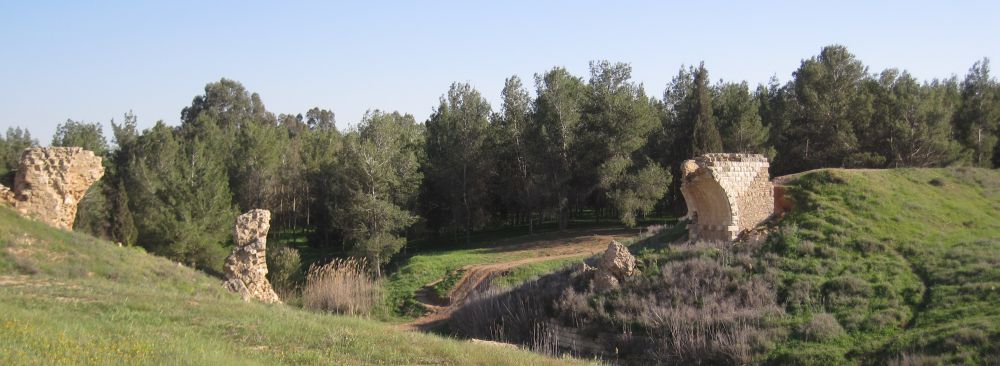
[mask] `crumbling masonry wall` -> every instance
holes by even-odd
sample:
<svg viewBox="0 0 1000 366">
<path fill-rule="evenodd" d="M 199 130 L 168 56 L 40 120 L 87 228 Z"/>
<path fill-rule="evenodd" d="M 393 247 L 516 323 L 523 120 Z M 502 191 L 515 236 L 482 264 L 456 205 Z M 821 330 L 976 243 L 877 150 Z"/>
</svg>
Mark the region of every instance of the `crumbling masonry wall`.
<svg viewBox="0 0 1000 366">
<path fill-rule="evenodd" d="M 684 162 L 682 166 L 682 179 L 681 190 L 688 207 L 687 213 L 689 237 L 693 240 L 721 240 L 730 241 L 736 239 L 742 231 L 751 229 L 772 215 L 774 211 L 773 187 L 769 179 L 769 163 L 764 156 L 757 154 L 723 154 L 706 154 Z"/>
<path fill-rule="evenodd" d="M 22 215 L 36 219 L 55 227 L 68 230 L 72 229 L 77 211 L 77 205 L 91 185 L 98 181 L 104 175 L 104 169 L 101 163 L 101 159 L 92 152 L 79 147 L 33 147 L 25 150 L 22 154 L 12 190 L 0 185 L 0 201 L 13 207 Z"/>
</svg>

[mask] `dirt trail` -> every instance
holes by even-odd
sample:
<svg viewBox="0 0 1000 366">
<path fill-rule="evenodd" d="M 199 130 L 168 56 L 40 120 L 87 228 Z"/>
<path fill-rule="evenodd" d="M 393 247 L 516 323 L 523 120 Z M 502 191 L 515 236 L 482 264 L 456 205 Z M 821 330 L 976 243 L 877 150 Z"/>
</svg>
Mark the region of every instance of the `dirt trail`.
<svg viewBox="0 0 1000 366">
<path fill-rule="evenodd" d="M 431 331 L 439 328 L 446 324 L 453 311 L 463 304 L 474 291 L 487 288 L 493 278 L 515 267 L 535 263 L 575 257 L 583 258 L 604 251 L 611 240 L 621 240 L 629 236 L 623 235 L 606 235 L 580 234 L 559 239 L 533 241 L 502 249 L 505 252 L 523 252 L 531 256 L 526 258 L 504 262 L 468 265 L 461 268 L 462 276 L 444 300 L 434 293 L 433 288 L 441 279 L 424 286 L 415 294 L 415 298 L 428 310 L 426 314 L 408 323 L 401 324 L 400 328 L 408 330 Z"/>
</svg>

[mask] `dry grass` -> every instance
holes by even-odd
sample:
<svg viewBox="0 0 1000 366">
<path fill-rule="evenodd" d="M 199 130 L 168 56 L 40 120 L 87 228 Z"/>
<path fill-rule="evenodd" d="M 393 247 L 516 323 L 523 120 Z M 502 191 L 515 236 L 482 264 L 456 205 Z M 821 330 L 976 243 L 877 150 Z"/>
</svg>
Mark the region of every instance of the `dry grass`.
<svg viewBox="0 0 1000 366">
<path fill-rule="evenodd" d="M 361 259 L 349 258 L 347 259 L 337 259 L 323 266 L 312 266 L 308 272 L 302 295 L 303 305 L 309 309 L 333 312 L 347 315 L 364 316 L 370 315 L 382 301 L 381 284 L 369 275 L 367 260 Z"/>
</svg>

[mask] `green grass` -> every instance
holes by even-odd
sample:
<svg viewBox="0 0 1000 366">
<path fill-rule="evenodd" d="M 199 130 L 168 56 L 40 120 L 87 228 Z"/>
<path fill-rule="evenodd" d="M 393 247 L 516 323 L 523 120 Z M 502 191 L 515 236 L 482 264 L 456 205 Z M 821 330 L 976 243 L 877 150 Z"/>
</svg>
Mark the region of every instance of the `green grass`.
<svg viewBox="0 0 1000 366">
<path fill-rule="evenodd" d="M 88 236 L 52 229 L 40 223 L 22 219 L 7 208 L 0 208 L 0 364 L 240 364 L 556 364 L 576 361 L 548 359 L 532 353 L 476 344 L 412 332 L 403 332 L 376 321 L 310 312 L 287 306 L 244 302 L 221 289 L 221 281 L 197 271 L 145 253 L 139 248 L 122 248 Z"/>
<path fill-rule="evenodd" d="M 1000 306 L 1000 301 L 1000 171 L 961 168 L 957 169 L 904 169 L 877 171 L 826 170 L 806 174 L 789 185 L 796 209 L 783 220 L 779 234 L 771 238 L 770 261 L 776 266 L 779 296 L 789 315 L 785 321 L 790 335 L 768 355 L 773 363 L 819 364 L 870 362 L 880 363 L 905 355 L 926 357 L 945 364 L 974 364 L 1000 362 Z M 823 342 L 809 342 L 795 331 L 820 311 L 832 313 L 847 333 Z"/>
<path fill-rule="evenodd" d="M 399 320 L 417 317 L 423 313 L 423 309 L 414 298 L 414 294 L 422 287 L 439 279 L 445 278 L 434 291 L 443 296 L 447 293 L 460 277 L 459 269 L 467 265 L 493 263 L 516 260 L 530 257 L 531 253 L 522 251 L 506 252 L 488 248 L 477 248 L 445 251 L 428 252 L 415 255 L 409 258 L 399 269 L 391 274 L 384 283 L 388 308 L 392 314 L 385 315 L 391 319 Z"/>
<path fill-rule="evenodd" d="M 470 246 L 463 249 L 455 249 L 418 252 L 405 259 L 396 271 L 388 276 L 384 283 L 388 313 L 381 316 L 386 320 L 395 321 L 404 321 L 421 315 L 424 310 L 414 298 L 414 294 L 422 287 L 440 279 L 445 279 L 434 287 L 434 291 L 442 296 L 446 295 L 461 277 L 461 268 L 468 265 L 499 263 L 528 258 L 536 256 L 537 252 L 522 250 L 517 245 L 538 241 L 573 238 L 596 230 L 617 235 L 625 233 L 624 228 L 604 225 L 600 226 L 582 226 L 566 232 L 551 231 L 526 235 L 521 235 L 500 239 L 492 238 L 474 242 Z"/>
<path fill-rule="evenodd" d="M 507 273 L 492 280 L 492 284 L 500 288 L 510 288 L 539 277 L 546 274 L 554 272 L 571 265 L 579 265 L 585 257 L 581 256 L 582 257 L 566 258 L 549 261 L 526 264 L 512 269 Z"/>
</svg>

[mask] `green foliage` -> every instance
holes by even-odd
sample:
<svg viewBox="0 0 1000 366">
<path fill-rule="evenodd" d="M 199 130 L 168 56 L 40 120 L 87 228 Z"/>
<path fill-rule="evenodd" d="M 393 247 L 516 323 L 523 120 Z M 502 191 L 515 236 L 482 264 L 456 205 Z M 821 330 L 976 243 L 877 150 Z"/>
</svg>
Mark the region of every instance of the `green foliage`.
<svg viewBox="0 0 1000 366">
<path fill-rule="evenodd" d="M 1000 85 L 990 76 L 989 59 L 984 59 L 975 63 L 960 86 L 961 90 L 962 103 L 957 113 L 955 122 L 959 132 L 959 137 L 972 151 L 972 163 L 977 166 L 985 167 L 1000 166 L 1000 150 L 995 151 L 996 146 L 1000 132 Z"/>
<path fill-rule="evenodd" d="M 702 63 L 694 73 L 693 87 L 689 97 L 687 110 L 686 123 L 690 125 L 693 132 L 691 136 L 691 156 L 697 156 L 702 154 L 723 152 L 723 143 L 712 111 L 712 98 L 709 87 L 707 70 Z"/>
<path fill-rule="evenodd" d="M 87 150 L 93 151 L 97 156 L 102 157 L 108 152 L 108 144 L 103 134 L 101 125 L 98 123 L 90 123 L 68 120 L 66 122 L 57 126 L 55 134 L 52 140 L 51 146 L 76 147 L 81 147 Z"/>
<path fill-rule="evenodd" d="M 301 257 L 298 250 L 285 246 L 278 246 L 267 250 L 267 259 L 268 272 L 267 276 L 268 280 L 283 299 L 287 300 L 290 296 L 296 292 L 298 285 L 303 279 Z"/>
<path fill-rule="evenodd" d="M 5 137 L 0 137 L 0 184 L 10 187 L 13 185 L 14 178 L 22 153 L 26 148 L 39 145 L 37 141 L 31 138 L 30 132 L 26 129 L 8 127 Z"/>
<path fill-rule="evenodd" d="M 389 114 L 377 110 L 367 114 L 357 129 L 346 135 L 341 183 L 349 198 L 335 214 L 336 226 L 341 228 L 347 241 L 352 242 L 355 249 L 372 263 L 377 273 L 381 274 L 380 267 L 405 245 L 406 241 L 401 235 L 417 219 L 407 208 L 415 197 L 422 177 L 418 169 L 416 140 L 418 131 L 412 116 L 396 112 Z"/>
<path fill-rule="evenodd" d="M 774 149 L 768 145 L 769 137 L 769 130 L 764 125 L 759 112 L 760 104 L 758 98 L 751 94 L 747 82 L 741 83 L 725 83 L 718 87 L 718 94 L 713 102 L 714 110 L 714 115 L 720 127 L 723 144 L 726 152 L 751 153 L 763 154 L 769 158 L 773 158 L 775 153 Z"/>
<path fill-rule="evenodd" d="M 803 170 L 827 166 L 845 166 L 850 157 L 860 150 L 859 131 L 865 130 L 871 118 L 871 99 L 861 86 L 868 76 L 866 67 L 842 46 L 826 46 L 819 55 L 804 61 L 794 75 L 794 91 L 798 106 L 794 113 L 794 122 L 785 132 L 788 140 L 797 142 L 790 145 L 789 155 L 799 157 L 795 170 Z"/>
<path fill-rule="evenodd" d="M 870 134 L 872 138 L 869 148 L 883 155 L 889 164 L 897 167 L 904 166 L 921 167 L 944 166 L 951 164 L 963 158 L 961 144 L 953 138 L 954 132 L 951 124 L 956 108 L 960 102 L 954 80 L 936 81 L 921 86 L 909 73 L 890 69 L 882 72 L 877 82 L 877 86 L 872 87 L 874 112 Z"/>
<path fill-rule="evenodd" d="M 631 67 L 625 63 L 591 62 L 591 79 L 588 85 L 589 96 L 583 107 L 583 128 L 582 137 L 586 142 L 581 164 L 598 167 L 596 180 L 598 187 L 603 190 L 611 206 L 615 208 L 622 222 L 631 227 L 635 226 L 637 214 L 648 214 L 665 193 L 670 176 L 663 168 L 643 155 L 641 149 L 658 123 L 653 107 L 640 86 L 631 81 Z"/>
<path fill-rule="evenodd" d="M 426 212 L 435 227 L 450 229 L 454 233 L 463 231 L 467 242 L 472 231 L 483 227 L 486 221 L 486 206 L 488 177 L 493 161 L 485 149 L 487 143 L 490 106 L 487 100 L 469 84 L 453 83 L 446 96 L 441 97 L 439 105 L 426 123 L 426 176 L 429 194 L 436 203 Z"/>
<path fill-rule="evenodd" d="M 130 190 L 130 209 L 134 215 L 140 238 L 140 244 L 154 252 L 208 271 L 221 273 L 222 263 L 226 253 L 222 245 L 230 240 L 232 226 L 236 215 L 226 176 L 224 162 L 216 144 L 221 135 L 218 129 L 210 125 L 199 135 L 187 141 L 175 135 L 173 130 L 159 123 L 138 138 L 135 148 L 136 158 L 130 168 L 130 181 L 135 184 Z"/>
</svg>

